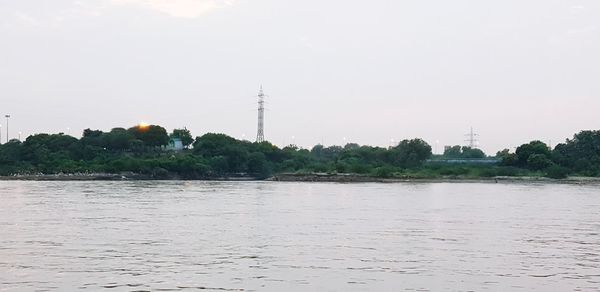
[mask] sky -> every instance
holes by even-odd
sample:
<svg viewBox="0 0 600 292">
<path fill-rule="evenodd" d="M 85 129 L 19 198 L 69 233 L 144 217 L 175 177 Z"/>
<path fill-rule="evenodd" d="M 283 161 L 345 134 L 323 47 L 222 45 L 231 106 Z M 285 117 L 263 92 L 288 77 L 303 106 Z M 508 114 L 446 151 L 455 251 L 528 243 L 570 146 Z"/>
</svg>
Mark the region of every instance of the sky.
<svg viewBox="0 0 600 292">
<path fill-rule="evenodd" d="M 313 0 L 293 1 L 271 0 L 0 0 L 0 115 L 10 114 L 9 137 L 62 132 L 78 137 L 85 128 L 108 130 L 114 127 L 129 127 L 142 122 L 161 125 L 168 129 L 187 127 L 196 136 L 209 132 L 221 132 L 240 139 L 255 140 L 258 90 L 261 84 L 266 92 L 265 137 L 276 145 L 296 144 L 308 148 L 316 144 L 337 145 L 349 142 L 387 147 L 400 140 L 419 137 L 431 144 L 435 152 L 441 152 L 444 145 L 463 145 L 471 126 L 479 136 L 479 147 L 489 154 L 537 139 L 555 145 L 581 130 L 600 129 L 600 0 L 504 0 L 500 1 L 434 0 L 405 1 L 395 0 Z M 3 141 L 6 137 L 6 121 L 1 119 Z"/>
</svg>

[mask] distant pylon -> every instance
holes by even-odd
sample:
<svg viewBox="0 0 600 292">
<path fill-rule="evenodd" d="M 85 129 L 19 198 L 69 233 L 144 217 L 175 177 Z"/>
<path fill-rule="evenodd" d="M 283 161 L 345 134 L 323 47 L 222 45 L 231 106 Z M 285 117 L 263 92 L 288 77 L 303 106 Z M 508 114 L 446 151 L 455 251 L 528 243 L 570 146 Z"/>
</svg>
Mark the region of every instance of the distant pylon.
<svg viewBox="0 0 600 292">
<path fill-rule="evenodd" d="M 476 148 L 477 146 L 478 140 L 477 138 L 479 135 L 475 133 L 472 127 L 471 126 L 470 133 L 466 134 L 465 136 L 469 137 L 468 138 L 467 140 L 464 140 L 469 143 L 469 147 L 472 148 Z"/>
<path fill-rule="evenodd" d="M 256 143 L 260 143 L 265 141 L 264 136 L 264 99 L 265 97 L 262 86 L 261 84 L 258 96 L 258 127 Z"/>
</svg>

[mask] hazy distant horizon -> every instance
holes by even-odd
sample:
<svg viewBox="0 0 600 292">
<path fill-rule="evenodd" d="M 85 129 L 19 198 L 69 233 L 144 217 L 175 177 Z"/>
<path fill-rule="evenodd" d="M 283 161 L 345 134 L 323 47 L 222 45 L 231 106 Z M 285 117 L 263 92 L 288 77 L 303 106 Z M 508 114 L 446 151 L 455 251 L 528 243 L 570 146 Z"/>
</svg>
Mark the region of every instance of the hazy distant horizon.
<svg viewBox="0 0 600 292">
<path fill-rule="evenodd" d="M 267 95 L 265 138 L 278 146 L 293 143 L 308 148 L 316 144 L 339 145 L 349 142 L 387 147 L 394 141 L 418 137 L 424 139 L 440 152 L 444 145 L 465 145 L 465 135 L 472 126 L 479 135 L 480 147 L 488 154 L 534 140 L 540 140 L 555 145 L 581 130 L 600 129 L 596 111 L 600 106 L 600 28 L 600 2 L 590 0 L 554 1 L 541 0 L 488 2 L 458 1 L 308 1 L 294 2 L 267 0 L 175 0 L 0 1 L 0 120 L 3 142 L 6 136 L 4 114 L 10 114 L 10 136 L 63 132 L 79 137 L 85 128 L 108 130 L 114 127 L 130 127 L 142 121 L 171 129 L 186 127 L 196 136 L 209 132 L 225 133 L 239 139 L 254 140 L 256 135 L 256 95 L 262 83 Z"/>
</svg>

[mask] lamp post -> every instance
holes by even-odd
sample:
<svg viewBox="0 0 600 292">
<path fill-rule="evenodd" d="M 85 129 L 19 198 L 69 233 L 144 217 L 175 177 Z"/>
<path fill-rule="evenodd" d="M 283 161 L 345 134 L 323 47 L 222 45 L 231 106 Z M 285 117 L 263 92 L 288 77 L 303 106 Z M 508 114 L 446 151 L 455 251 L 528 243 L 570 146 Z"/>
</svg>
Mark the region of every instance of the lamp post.
<svg viewBox="0 0 600 292">
<path fill-rule="evenodd" d="M 5 115 L 6 121 L 6 141 L 8 144 L 9 140 L 9 121 L 10 115 L 8 114 Z"/>
</svg>

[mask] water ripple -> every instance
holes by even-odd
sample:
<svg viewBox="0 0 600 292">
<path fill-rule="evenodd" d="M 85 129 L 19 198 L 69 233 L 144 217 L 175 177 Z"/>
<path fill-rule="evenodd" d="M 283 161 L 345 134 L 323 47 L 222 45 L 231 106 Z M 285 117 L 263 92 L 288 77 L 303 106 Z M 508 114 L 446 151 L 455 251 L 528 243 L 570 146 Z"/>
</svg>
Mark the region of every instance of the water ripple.
<svg viewBox="0 0 600 292">
<path fill-rule="evenodd" d="M 217 291 L 477 291 L 600 291 L 600 197 L 596 186 L 569 186 L 534 184 L 354 184 L 238 182 L 2 182 L 0 187 L 0 291 L 69 291 L 75 289 L 90 291 L 189 291 L 194 290 Z"/>
</svg>

